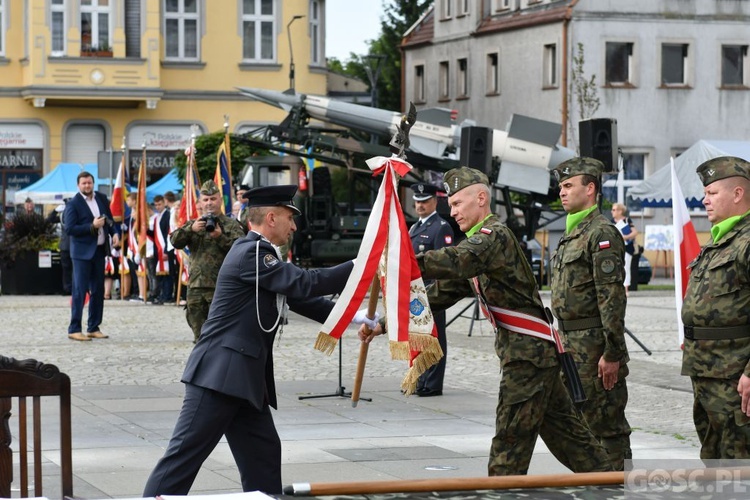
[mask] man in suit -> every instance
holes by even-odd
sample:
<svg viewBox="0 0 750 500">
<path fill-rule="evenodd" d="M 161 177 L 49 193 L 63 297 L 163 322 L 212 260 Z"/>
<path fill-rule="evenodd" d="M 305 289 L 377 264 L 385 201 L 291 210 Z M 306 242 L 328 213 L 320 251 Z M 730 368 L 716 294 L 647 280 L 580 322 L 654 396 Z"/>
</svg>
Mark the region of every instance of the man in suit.
<svg viewBox="0 0 750 500">
<path fill-rule="evenodd" d="M 413 246 L 415 254 L 448 246 L 453 244 L 453 231 L 449 223 L 437 214 L 437 188 L 429 184 L 419 183 L 412 186 L 415 211 L 420 220 L 411 227 L 409 233 Z M 438 340 L 444 354 L 438 363 L 429 368 L 418 380 L 416 394 L 422 397 L 441 396 L 443 391 L 443 383 L 446 366 L 447 352 L 446 323 L 446 311 L 433 312 L 434 319 L 438 334 Z M 431 280 L 427 280 L 424 285 L 430 284 Z"/>
<path fill-rule="evenodd" d="M 63 214 L 64 228 L 70 238 L 70 253 L 73 264 L 73 279 L 71 305 L 71 319 L 68 329 L 68 338 L 78 341 L 89 341 L 93 338 L 108 338 L 100 330 L 103 314 L 105 256 L 110 254 L 110 235 L 114 246 L 119 246 L 119 226 L 114 224 L 106 196 L 94 191 L 94 179 L 91 173 L 83 171 L 77 177 L 78 193 L 67 203 Z M 82 314 L 86 292 L 90 294 L 87 334 L 82 333 Z"/>
<path fill-rule="evenodd" d="M 352 261 L 327 269 L 305 270 L 282 260 L 277 247 L 286 243 L 296 229 L 294 217 L 301 213 L 291 202 L 297 188 L 293 185 L 260 187 L 249 191 L 249 218 L 253 229 L 245 237 L 237 240 L 225 258 L 218 274 L 214 296 L 200 336 L 187 362 L 182 381 L 185 385 L 185 399 L 168 448 L 147 481 L 143 496 L 187 495 L 201 466 L 224 435 L 239 469 L 243 491 L 259 490 L 272 494 L 281 493 L 281 444 L 270 410 L 277 407 L 272 350 L 277 329 L 285 323 L 287 309 L 323 323 L 333 307 L 333 302 L 321 296 L 342 292 L 353 266 Z M 354 322 L 365 323 L 365 311 L 359 311 Z"/>
</svg>

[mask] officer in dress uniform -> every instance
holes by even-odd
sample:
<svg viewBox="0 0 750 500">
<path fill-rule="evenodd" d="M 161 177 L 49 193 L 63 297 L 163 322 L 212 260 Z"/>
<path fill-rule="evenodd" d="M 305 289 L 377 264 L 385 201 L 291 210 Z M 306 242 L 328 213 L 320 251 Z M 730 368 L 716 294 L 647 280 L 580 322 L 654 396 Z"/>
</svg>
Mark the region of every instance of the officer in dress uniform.
<svg viewBox="0 0 750 500">
<path fill-rule="evenodd" d="M 453 231 L 449 223 L 437 214 L 437 188 L 429 184 L 419 183 L 412 186 L 415 211 L 420 219 L 411 227 L 409 233 L 413 246 L 415 254 L 452 245 L 453 241 Z M 416 394 L 422 397 L 438 396 L 442 395 L 447 356 L 446 315 L 445 311 L 433 312 L 434 321 L 437 329 L 439 343 L 444 354 L 440 361 L 420 376 L 417 383 Z M 428 285 L 432 281 L 427 280 L 424 285 Z"/>
<path fill-rule="evenodd" d="M 286 242 L 296 229 L 294 217 L 300 213 L 292 201 L 297 188 L 293 185 L 258 187 L 250 191 L 249 214 L 252 230 L 232 246 L 219 271 L 213 300 L 200 337 L 187 361 L 182 380 L 185 385 L 184 403 L 166 452 L 148 479 L 143 496 L 187 495 L 202 464 L 225 435 L 240 473 L 243 492 L 258 490 L 272 494 L 281 493 L 281 444 L 270 410 L 277 407 L 272 355 L 273 341 L 289 310 L 323 323 L 335 304 L 322 296 L 341 292 L 353 267 L 352 261 L 327 269 L 305 270 L 282 260 L 276 247 Z M 355 316 L 354 322 L 372 324 L 363 310 Z"/>
</svg>

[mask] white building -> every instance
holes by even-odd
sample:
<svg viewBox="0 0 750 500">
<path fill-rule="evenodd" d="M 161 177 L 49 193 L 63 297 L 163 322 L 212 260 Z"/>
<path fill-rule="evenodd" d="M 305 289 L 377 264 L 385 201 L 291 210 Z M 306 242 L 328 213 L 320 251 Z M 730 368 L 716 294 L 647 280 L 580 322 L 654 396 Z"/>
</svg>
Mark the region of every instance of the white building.
<svg viewBox="0 0 750 500">
<path fill-rule="evenodd" d="M 593 116 L 617 119 L 617 134 L 624 161 L 624 172 L 605 184 L 605 195 L 612 201 L 626 202 L 636 214 L 641 208 L 627 197 L 628 186 L 636 184 L 669 161 L 670 155 L 677 154 L 700 139 L 747 140 L 750 136 L 750 59 L 750 2 L 738 0 L 436 0 L 430 9 L 406 34 L 403 41 L 404 102 L 414 101 L 418 108 L 443 107 L 458 110 L 458 122 L 468 117 L 483 126 L 504 130 L 513 112 L 565 124 L 560 143 L 577 149 L 579 106 L 570 88 L 579 44 L 583 49 L 583 76 L 589 80 L 593 75 L 600 106 Z"/>
</svg>

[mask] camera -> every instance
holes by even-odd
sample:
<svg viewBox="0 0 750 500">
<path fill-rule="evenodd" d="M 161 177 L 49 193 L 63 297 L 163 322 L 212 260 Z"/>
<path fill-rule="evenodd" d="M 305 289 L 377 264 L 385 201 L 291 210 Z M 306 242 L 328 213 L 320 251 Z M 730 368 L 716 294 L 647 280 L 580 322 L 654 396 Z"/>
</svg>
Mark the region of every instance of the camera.
<svg viewBox="0 0 750 500">
<path fill-rule="evenodd" d="M 214 215 L 212 214 L 207 214 L 200 218 L 200 220 L 205 221 L 205 228 L 206 232 L 213 232 L 216 228 L 216 219 Z"/>
</svg>

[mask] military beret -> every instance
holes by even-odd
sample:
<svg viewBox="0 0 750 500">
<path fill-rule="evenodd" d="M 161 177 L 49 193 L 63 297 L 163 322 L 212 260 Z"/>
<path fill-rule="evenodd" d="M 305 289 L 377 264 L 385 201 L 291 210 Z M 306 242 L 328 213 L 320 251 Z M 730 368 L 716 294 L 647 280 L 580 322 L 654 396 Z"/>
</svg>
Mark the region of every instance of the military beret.
<svg viewBox="0 0 750 500">
<path fill-rule="evenodd" d="M 727 156 L 723 156 L 708 160 L 700 165 L 696 171 L 705 187 L 718 180 L 731 177 L 739 176 L 750 180 L 750 165 L 747 161 L 737 157 Z"/>
<path fill-rule="evenodd" d="M 604 165 L 601 161 L 587 157 L 575 157 L 561 163 L 552 170 L 558 182 L 561 182 L 569 178 L 581 175 L 589 175 L 595 177 L 600 177 L 604 169 Z"/>
<path fill-rule="evenodd" d="M 242 184 L 237 187 L 238 192 L 239 190 L 243 191 L 247 191 L 251 189 L 249 185 L 246 184 Z"/>
<path fill-rule="evenodd" d="M 418 183 L 411 186 L 411 188 L 414 192 L 413 196 L 412 196 L 415 201 L 425 201 L 437 195 L 437 187 L 433 185 L 422 183 Z"/>
<path fill-rule="evenodd" d="M 489 181 L 487 176 L 481 171 L 463 166 L 458 168 L 452 169 L 445 173 L 444 178 L 444 185 L 446 193 L 450 196 L 464 188 L 474 184 L 483 184 L 489 187 Z"/>
<path fill-rule="evenodd" d="M 267 186 L 254 188 L 243 194 L 243 198 L 248 200 L 247 207 L 259 207 L 282 206 L 288 208 L 293 211 L 296 215 L 300 215 L 301 211 L 293 204 L 293 198 L 297 191 L 297 185 L 280 185 L 276 186 Z"/>
<path fill-rule="evenodd" d="M 209 196 L 220 193 L 219 189 L 213 180 L 209 179 L 202 184 L 200 193 Z"/>
</svg>

